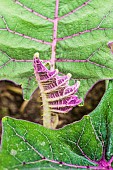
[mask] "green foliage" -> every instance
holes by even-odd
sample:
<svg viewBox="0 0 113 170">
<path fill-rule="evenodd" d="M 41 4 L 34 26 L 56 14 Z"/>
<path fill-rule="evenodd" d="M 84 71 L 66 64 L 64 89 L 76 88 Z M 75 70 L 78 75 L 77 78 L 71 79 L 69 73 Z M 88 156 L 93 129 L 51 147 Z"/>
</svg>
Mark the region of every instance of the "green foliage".
<svg viewBox="0 0 113 170">
<path fill-rule="evenodd" d="M 86 169 L 89 164 L 91 169 L 96 169 L 101 170 L 104 168 L 100 166 L 99 162 L 104 154 L 105 150 L 105 158 L 107 163 L 113 155 L 113 142 L 112 144 L 113 138 L 113 81 L 110 81 L 108 89 L 105 94 L 97 108 L 89 115 L 84 117 L 81 121 L 75 123 L 58 130 L 51 130 L 43 127 L 43 126 L 21 120 L 17 120 L 12 118 L 7 117 L 3 118 L 3 125 L 2 148 L 0 157 L 1 159 L 0 169 L 4 170 L 8 168 L 8 170 L 19 169 L 25 170 L 26 169 L 42 169 L 40 170 L 47 169 L 77 169 L 75 168 L 82 169 Z"/>
<path fill-rule="evenodd" d="M 56 68 L 58 68 L 60 72 L 65 73 L 63 74 L 70 72 L 74 79 L 78 79 L 81 80 L 81 86 L 79 92 L 79 96 L 83 97 L 92 85 L 97 81 L 103 79 L 109 79 L 113 78 L 113 58 L 110 50 L 107 45 L 109 41 L 113 41 L 113 2 L 110 0 L 102 1 L 104 0 L 86 0 L 75 1 L 65 0 L 60 0 L 59 2 L 57 24 L 55 28 L 57 32 L 57 36 L 55 37 L 56 47 Z M 14 81 L 19 84 L 22 84 L 25 99 L 28 99 L 33 91 L 37 86 L 34 76 L 32 63 L 32 59 L 35 52 L 39 52 L 41 59 L 45 60 L 49 60 L 53 57 L 53 53 L 52 48 L 54 40 L 53 36 L 54 34 L 53 27 L 55 24 L 54 13 L 55 15 L 55 9 L 58 1 L 52 0 L 35 1 L 29 0 L 14 0 L 1 0 L 0 5 L 0 54 L 0 79 L 8 79 Z"/>
</svg>

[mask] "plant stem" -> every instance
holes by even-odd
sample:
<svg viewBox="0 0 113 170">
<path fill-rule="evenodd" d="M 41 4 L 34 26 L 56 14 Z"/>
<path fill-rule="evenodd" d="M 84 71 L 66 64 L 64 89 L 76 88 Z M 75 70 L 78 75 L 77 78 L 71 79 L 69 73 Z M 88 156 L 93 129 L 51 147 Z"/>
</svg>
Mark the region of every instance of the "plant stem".
<svg viewBox="0 0 113 170">
<path fill-rule="evenodd" d="M 47 99 L 46 96 L 47 95 L 43 92 L 44 93 L 41 93 L 43 104 L 43 126 L 47 128 L 52 129 L 51 118 L 51 111 L 50 111 L 48 103 L 46 99 Z"/>
<path fill-rule="evenodd" d="M 47 97 L 44 91 L 44 90 L 43 86 L 41 82 L 38 82 L 38 83 L 40 90 L 42 99 L 43 107 L 43 126 L 47 128 L 52 129 L 51 118 L 51 113 L 47 99 Z"/>
</svg>

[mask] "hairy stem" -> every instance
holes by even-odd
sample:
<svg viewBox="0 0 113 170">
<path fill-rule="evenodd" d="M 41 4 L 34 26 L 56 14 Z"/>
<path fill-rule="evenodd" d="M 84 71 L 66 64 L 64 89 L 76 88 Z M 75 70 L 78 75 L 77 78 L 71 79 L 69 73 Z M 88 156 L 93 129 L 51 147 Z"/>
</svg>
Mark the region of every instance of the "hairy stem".
<svg viewBox="0 0 113 170">
<path fill-rule="evenodd" d="M 52 129 L 51 118 L 51 112 L 49 108 L 49 107 L 47 100 L 45 92 L 44 94 L 44 89 L 42 93 L 41 91 L 41 95 L 43 103 L 43 126 L 47 128 Z M 41 85 L 40 87 L 42 87 Z"/>
<path fill-rule="evenodd" d="M 40 90 L 41 98 L 42 96 L 43 108 L 43 126 L 47 128 L 51 128 L 50 129 L 52 128 L 51 121 L 51 112 L 49 107 L 49 103 L 48 103 L 46 94 L 44 90 L 43 82 L 40 82 L 40 77 L 38 73 L 37 75 L 38 71 L 37 73 L 37 68 L 35 67 L 36 68 L 35 73 L 36 77 L 38 81 L 38 85 Z M 37 53 L 33 56 L 36 57 L 38 59 L 39 58 L 39 54 Z M 36 66 L 37 63 L 33 64 Z"/>
</svg>

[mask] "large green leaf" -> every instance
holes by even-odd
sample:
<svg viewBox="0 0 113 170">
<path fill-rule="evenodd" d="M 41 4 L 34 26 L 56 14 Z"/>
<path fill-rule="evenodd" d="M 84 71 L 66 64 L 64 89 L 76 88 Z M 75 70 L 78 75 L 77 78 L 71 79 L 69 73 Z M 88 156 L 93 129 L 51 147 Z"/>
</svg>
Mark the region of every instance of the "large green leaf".
<svg viewBox="0 0 113 170">
<path fill-rule="evenodd" d="M 76 1 L 72 0 L 33 0 L 1 0 L 0 3 L 0 16 L 1 14 L 0 23 L 0 79 L 8 79 L 14 81 L 19 84 L 22 84 L 23 89 L 25 98 L 29 98 L 29 97 L 33 91 L 37 86 L 34 76 L 33 72 L 32 59 L 35 52 L 39 52 L 41 59 L 46 60 L 50 60 L 54 66 L 54 62 L 61 73 L 65 73 L 63 74 L 70 72 L 74 79 L 78 79 L 81 80 L 81 86 L 79 91 L 79 95 L 83 97 L 86 93 L 89 88 L 97 81 L 103 79 L 109 79 L 113 78 L 113 58 L 110 50 L 107 44 L 113 40 L 113 1 L 109 0 L 104 1 L 102 0 L 80 0 Z"/>
<path fill-rule="evenodd" d="M 7 117 L 3 118 L 3 125 L 2 148 L 0 157 L 1 159 L 0 169 L 2 170 L 9 169 L 7 170 L 20 169 L 65 169 L 85 169 L 89 168 L 91 169 L 102 170 L 102 169 L 106 170 L 111 167 L 112 170 L 111 164 L 113 160 L 113 115 L 113 81 L 109 82 L 109 87 L 105 95 L 98 106 L 90 115 L 86 116 L 80 121 L 70 125 L 58 130 L 53 130 L 47 129 L 40 125 L 28 122 Z"/>
</svg>

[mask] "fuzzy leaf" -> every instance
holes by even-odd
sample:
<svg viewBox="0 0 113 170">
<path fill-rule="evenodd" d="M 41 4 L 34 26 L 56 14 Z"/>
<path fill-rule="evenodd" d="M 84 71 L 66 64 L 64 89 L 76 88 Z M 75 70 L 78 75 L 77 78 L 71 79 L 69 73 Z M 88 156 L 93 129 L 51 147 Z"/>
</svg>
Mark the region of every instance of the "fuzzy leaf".
<svg viewBox="0 0 113 170">
<path fill-rule="evenodd" d="M 81 81 L 81 85 L 79 91 L 79 96 L 84 98 L 84 96 L 91 86 L 99 80 L 105 79 L 109 79 L 113 78 L 113 58 L 112 53 L 108 46 L 109 42 L 113 42 L 113 1 L 109 0 L 104 1 L 102 0 L 82 0 L 78 1 L 62 0 L 45 0 L 41 1 L 33 0 L 0 0 L 0 16 L 1 14 L 0 23 L 0 79 L 8 79 L 14 81 L 19 84 L 22 84 L 25 99 L 29 97 L 33 91 L 37 86 L 33 72 L 32 59 L 35 52 L 39 52 L 42 60 L 51 61 L 51 65 L 54 69 L 54 63 L 59 70 L 59 71 L 65 74 L 71 73 L 73 78 Z"/>
<path fill-rule="evenodd" d="M 38 82 L 39 90 L 40 88 L 40 93 L 42 100 L 43 110 L 43 114 L 46 114 L 50 112 L 58 113 L 65 113 L 69 112 L 72 108 L 78 105 L 82 102 L 82 99 L 78 99 L 78 96 L 73 95 L 77 92 L 77 91 L 79 87 L 79 82 L 75 83 L 73 86 L 69 86 L 69 81 L 71 77 L 70 73 L 64 76 L 59 76 L 58 74 L 58 70 L 52 70 L 54 71 L 49 70 L 44 66 L 40 60 L 39 55 L 37 52 L 34 56 L 34 70 L 36 78 Z M 45 111 L 46 113 L 44 113 Z"/>
<path fill-rule="evenodd" d="M 108 170 L 106 169 L 112 170 L 111 165 L 113 161 L 113 118 L 113 81 L 109 82 L 109 87 L 97 108 L 88 116 L 84 116 L 82 120 L 58 130 L 53 130 L 47 129 L 40 125 L 28 122 L 7 117 L 3 118 L 3 128 L 2 145 L 2 149 L 0 155 L 1 162 L 0 167 L 1 170 L 4 170 L 8 168 L 8 170 L 19 169 L 17 170 L 34 169 L 38 169 L 42 170 L 46 169 L 50 170 L 57 169 L 77 169 L 81 170 L 85 169 Z"/>
</svg>

